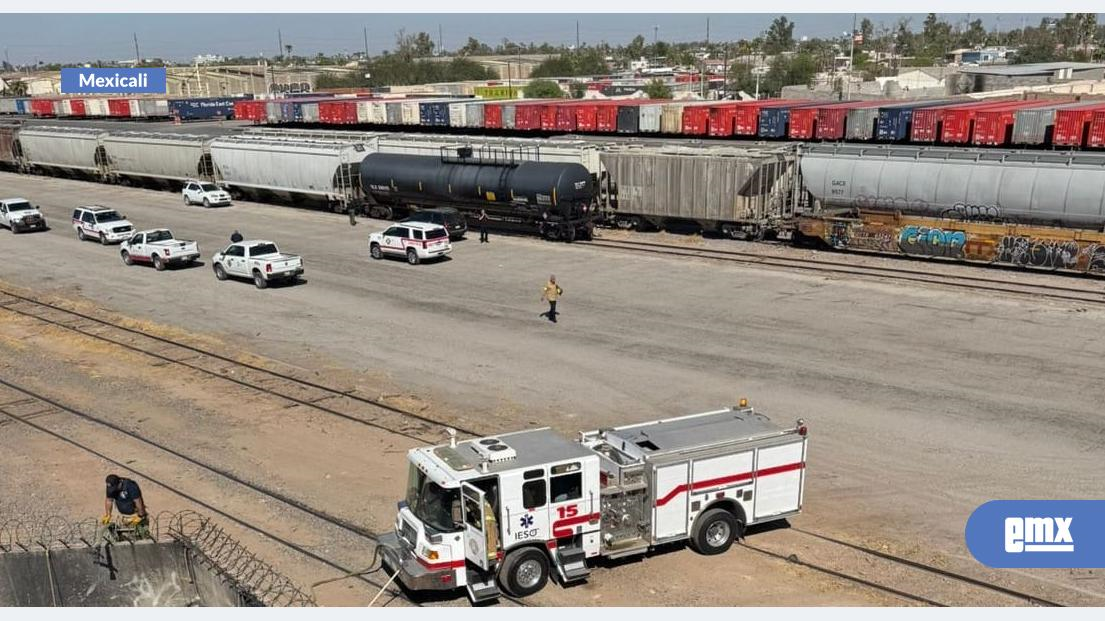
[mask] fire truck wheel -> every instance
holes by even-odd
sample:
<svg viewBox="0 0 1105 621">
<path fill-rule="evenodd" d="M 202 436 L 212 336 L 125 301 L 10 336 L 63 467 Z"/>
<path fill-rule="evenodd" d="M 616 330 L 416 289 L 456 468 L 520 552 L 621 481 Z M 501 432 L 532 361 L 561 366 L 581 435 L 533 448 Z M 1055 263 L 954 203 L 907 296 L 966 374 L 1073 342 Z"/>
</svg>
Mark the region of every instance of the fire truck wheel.
<svg viewBox="0 0 1105 621">
<path fill-rule="evenodd" d="M 721 554 L 728 550 L 735 539 L 738 529 L 738 522 L 729 511 L 716 507 L 705 512 L 697 520 L 697 527 L 691 543 L 696 552 L 705 555 Z"/>
<path fill-rule="evenodd" d="M 508 555 L 505 559 L 499 573 L 499 578 L 504 590 L 514 597 L 525 597 L 541 591 L 547 583 L 549 574 L 549 563 L 547 555 L 542 551 L 535 548 L 523 548 Z"/>
</svg>

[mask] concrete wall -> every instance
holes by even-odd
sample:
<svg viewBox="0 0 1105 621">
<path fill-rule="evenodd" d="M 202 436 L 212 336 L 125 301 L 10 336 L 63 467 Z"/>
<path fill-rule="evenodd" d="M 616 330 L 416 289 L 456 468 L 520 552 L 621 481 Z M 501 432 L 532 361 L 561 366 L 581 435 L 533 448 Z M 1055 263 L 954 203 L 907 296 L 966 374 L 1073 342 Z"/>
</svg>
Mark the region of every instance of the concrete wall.
<svg viewBox="0 0 1105 621">
<path fill-rule="evenodd" d="M 98 548 L 80 548 L 0 554 L 0 606 L 134 607 L 171 606 L 241 606 L 239 594 L 225 583 L 180 543 L 139 542 L 134 544 L 124 543 Z"/>
</svg>

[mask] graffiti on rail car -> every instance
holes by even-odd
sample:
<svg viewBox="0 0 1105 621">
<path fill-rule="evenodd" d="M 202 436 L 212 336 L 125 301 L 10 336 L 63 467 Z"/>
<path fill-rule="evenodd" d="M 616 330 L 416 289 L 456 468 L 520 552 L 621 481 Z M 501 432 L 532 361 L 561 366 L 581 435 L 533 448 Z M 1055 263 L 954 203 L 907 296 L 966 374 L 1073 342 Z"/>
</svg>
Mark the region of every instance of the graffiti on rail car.
<svg viewBox="0 0 1105 621">
<path fill-rule="evenodd" d="M 947 230 L 922 226 L 907 225 L 901 228 L 898 238 L 898 245 L 902 253 L 909 255 L 932 257 L 945 257 L 959 259 L 964 258 L 964 250 L 967 240 L 966 232 L 959 230 Z"/>
<path fill-rule="evenodd" d="M 799 232 L 807 237 L 820 239 L 837 249 L 869 251 L 1046 269 L 1065 270 L 1105 274 L 1105 232 L 1043 227 L 1027 227 L 1016 224 L 905 216 L 896 213 L 864 212 L 856 217 L 805 216 L 799 219 Z"/>
</svg>

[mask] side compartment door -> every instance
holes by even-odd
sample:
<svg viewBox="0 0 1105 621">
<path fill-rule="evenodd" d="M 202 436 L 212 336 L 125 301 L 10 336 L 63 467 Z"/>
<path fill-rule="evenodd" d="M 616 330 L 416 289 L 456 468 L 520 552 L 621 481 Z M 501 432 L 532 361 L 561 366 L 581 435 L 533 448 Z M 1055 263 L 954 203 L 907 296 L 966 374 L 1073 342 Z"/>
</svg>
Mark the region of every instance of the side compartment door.
<svg viewBox="0 0 1105 621">
<path fill-rule="evenodd" d="M 462 517 L 464 524 L 464 540 L 465 558 L 483 570 L 488 570 L 490 566 L 487 547 L 487 537 L 485 531 L 486 524 L 484 492 L 468 483 L 461 483 Z"/>
<path fill-rule="evenodd" d="M 755 493 L 754 500 L 754 519 L 758 520 L 772 516 L 799 510 L 801 505 L 805 460 L 805 448 L 806 444 L 804 440 L 780 446 L 759 449 L 757 453 Z"/>
<path fill-rule="evenodd" d="M 654 483 L 653 534 L 655 539 L 659 540 L 687 534 L 687 513 L 689 488 L 688 481 L 689 462 L 683 462 L 664 466 L 657 466 L 654 471 Z"/>
</svg>

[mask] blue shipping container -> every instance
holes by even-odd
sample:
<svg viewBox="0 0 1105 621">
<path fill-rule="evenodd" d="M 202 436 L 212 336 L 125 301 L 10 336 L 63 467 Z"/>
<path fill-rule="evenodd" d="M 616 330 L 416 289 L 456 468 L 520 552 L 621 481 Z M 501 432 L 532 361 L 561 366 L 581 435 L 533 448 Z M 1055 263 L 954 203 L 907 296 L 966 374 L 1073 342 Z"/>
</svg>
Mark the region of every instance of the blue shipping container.
<svg viewBox="0 0 1105 621">
<path fill-rule="evenodd" d="M 30 99 L 21 98 L 16 100 L 16 109 L 18 114 L 28 114 L 31 112 L 30 107 Z"/>
<path fill-rule="evenodd" d="M 877 122 L 876 139 L 880 141 L 899 141 L 907 139 L 910 133 L 910 126 L 914 109 L 931 107 L 951 103 L 955 100 L 950 99 L 911 102 L 880 107 Z"/>
<path fill-rule="evenodd" d="M 758 136 L 766 138 L 779 138 L 786 137 L 789 120 L 789 115 L 790 109 L 785 107 L 775 107 L 771 108 L 764 108 L 760 110 Z"/>
<path fill-rule="evenodd" d="M 244 97 L 215 97 L 169 100 L 170 116 L 176 116 L 183 120 L 195 120 L 221 118 L 233 118 L 235 101 L 252 99 L 252 95 Z"/>
<path fill-rule="evenodd" d="M 419 104 L 420 120 L 420 125 L 425 126 L 449 126 L 449 121 L 448 102 L 427 102 Z"/>
</svg>

